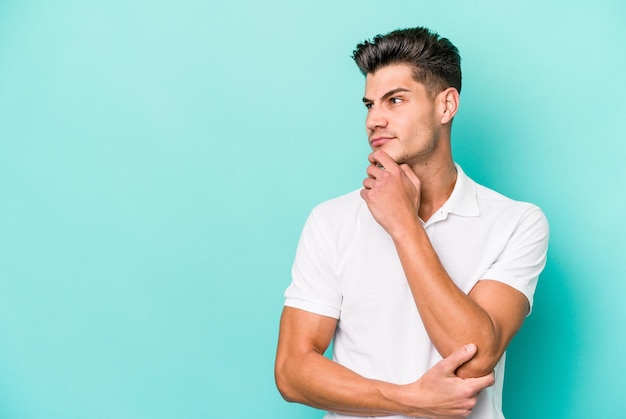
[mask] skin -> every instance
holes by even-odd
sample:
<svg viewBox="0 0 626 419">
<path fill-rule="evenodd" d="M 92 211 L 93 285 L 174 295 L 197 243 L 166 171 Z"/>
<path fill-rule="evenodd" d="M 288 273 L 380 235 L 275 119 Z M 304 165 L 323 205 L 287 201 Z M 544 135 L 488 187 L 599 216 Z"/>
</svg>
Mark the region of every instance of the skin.
<svg viewBox="0 0 626 419">
<path fill-rule="evenodd" d="M 375 219 L 392 237 L 421 317 L 435 347 L 445 357 L 467 342 L 474 342 L 478 348 L 477 354 L 456 372 L 460 377 L 475 377 L 487 374 L 493 369 L 522 323 L 529 309 L 528 301 L 522 293 L 496 280 L 482 279 L 467 296 L 454 283 L 441 264 L 419 219 L 426 221 L 449 197 L 456 181 L 456 172 L 450 149 L 450 134 L 452 120 L 458 109 L 459 97 L 455 88 L 448 88 L 434 95 L 428 93 L 423 85 L 413 80 L 410 66 L 401 64 L 385 67 L 367 76 L 364 102 L 368 109 L 366 128 L 373 150 L 369 157 L 370 164 L 361 194 Z"/>
<path fill-rule="evenodd" d="M 470 414 L 480 391 L 494 383 L 492 371 L 528 312 L 528 302 L 521 292 L 494 280 L 481 280 L 467 296 L 455 285 L 441 264 L 422 225 L 449 197 L 456 181 L 456 170 L 451 156 L 450 139 L 451 123 L 460 103 L 457 89 L 449 88 L 435 94 L 429 93 L 424 85 L 413 80 L 411 67 L 405 64 L 389 65 L 367 75 L 363 101 L 367 108 L 366 129 L 372 149 L 361 194 L 375 219 L 390 235 L 394 242 L 420 315 L 434 345 L 444 358 L 415 382 L 408 385 L 400 385 L 367 379 L 322 356 L 335 332 L 338 320 L 285 306 L 282 314 L 275 370 L 277 386 L 285 399 L 332 411 L 360 416 L 396 414 L 438 418 L 465 417 Z"/>
<path fill-rule="evenodd" d="M 357 416 L 383 416 L 399 414 L 412 417 L 457 418 L 467 417 L 471 412 L 482 389 L 493 384 L 493 375 L 471 379 L 462 379 L 455 375 L 455 370 L 475 354 L 476 345 L 466 345 L 435 365 L 416 382 L 406 385 L 399 385 L 365 378 L 323 356 L 334 334 L 337 321 L 332 318 L 314 314 L 285 306 L 281 320 L 275 372 L 277 386 L 285 400 L 304 404 L 325 410 Z"/>
</svg>

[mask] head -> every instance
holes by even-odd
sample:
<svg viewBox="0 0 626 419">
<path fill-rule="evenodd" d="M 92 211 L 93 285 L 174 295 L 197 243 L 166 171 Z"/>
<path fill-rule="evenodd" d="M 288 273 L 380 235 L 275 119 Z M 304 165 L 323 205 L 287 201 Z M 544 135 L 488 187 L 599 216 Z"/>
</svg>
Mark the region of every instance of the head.
<svg viewBox="0 0 626 419">
<path fill-rule="evenodd" d="M 366 76 L 364 103 L 368 111 L 366 119 L 366 128 L 371 148 L 383 150 L 397 162 L 414 165 L 423 164 L 429 165 L 435 161 L 441 161 L 451 165 L 450 136 L 452 120 L 458 108 L 461 83 L 460 58 L 457 49 L 447 40 L 423 28 L 395 30 L 387 35 L 380 35 L 357 46 L 353 56 L 362 73 Z"/>
<path fill-rule="evenodd" d="M 375 73 L 378 69 L 393 64 L 408 64 L 413 70 L 413 76 L 414 80 L 424 85 L 429 94 L 433 96 L 450 87 L 455 88 L 460 94 L 461 88 L 461 77 L 460 56 L 457 48 L 447 39 L 423 27 L 418 27 L 393 31 L 385 35 L 378 35 L 370 41 L 365 41 L 357 46 L 352 56 L 360 70 L 365 75 Z"/>
</svg>

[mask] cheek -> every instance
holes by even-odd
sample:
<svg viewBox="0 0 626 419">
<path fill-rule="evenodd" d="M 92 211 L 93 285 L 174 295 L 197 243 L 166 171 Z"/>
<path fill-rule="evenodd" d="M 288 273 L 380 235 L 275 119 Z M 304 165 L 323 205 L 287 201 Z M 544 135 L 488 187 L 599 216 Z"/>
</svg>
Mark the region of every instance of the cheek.
<svg viewBox="0 0 626 419">
<path fill-rule="evenodd" d="M 409 123 L 411 124 L 407 124 L 405 132 L 414 138 L 422 139 L 430 137 L 432 131 L 433 125 L 429 119 L 423 118 L 416 118 Z"/>
</svg>

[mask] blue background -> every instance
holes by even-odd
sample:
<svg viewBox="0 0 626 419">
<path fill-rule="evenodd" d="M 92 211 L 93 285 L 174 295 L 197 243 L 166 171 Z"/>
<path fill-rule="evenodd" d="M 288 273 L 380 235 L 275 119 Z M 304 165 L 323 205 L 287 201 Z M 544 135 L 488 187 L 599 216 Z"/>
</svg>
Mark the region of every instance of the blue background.
<svg viewBox="0 0 626 419">
<path fill-rule="evenodd" d="M 279 317 L 299 232 L 310 209 L 320 201 L 360 187 L 369 153 L 364 132 L 363 79 L 349 57 L 357 42 L 399 27 L 425 25 L 450 38 L 462 51 L 464 76 L 462 104 L 453 129 L 454 157 L 474 179 L 512 197 L 540 204 L 551 222 L 552 238 L 548 264 L 538 286 L 534 310 L 509 350 L 504 404 L 507 418 L 624 418 L 623 378 L 626 374 L 625 238 L 626 48 L 626 7 L 623 1 L 428 2 L 420 1 L 189 1 L 3 1 L 0 7 L 0 418 L 320 418 L 322 412 L 282 401 L 273 384 L 273 363 Z"/>
</svg>

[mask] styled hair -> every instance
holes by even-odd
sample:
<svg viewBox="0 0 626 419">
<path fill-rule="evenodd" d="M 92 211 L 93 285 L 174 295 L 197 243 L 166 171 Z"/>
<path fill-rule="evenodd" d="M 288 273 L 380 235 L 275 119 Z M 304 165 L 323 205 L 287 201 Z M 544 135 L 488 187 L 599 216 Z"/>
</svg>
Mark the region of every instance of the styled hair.
<svg viewBox="0 0 626 419">
<path fill-rule="evenodd" d="M 454 87 L 457 91 L 461 92 L 461 77 L 460 56 L 458 50 L 448 39 L 444 38 L 424 27 L 395 30 L 385 35 L 377 35 L 371 41 L 367 40 L 357 46 L 352 56 L 363 75 L 373 73 L 383 67 L 394 64 L 409 64 L 414 68 L 413 76 L 414 80 L 424 85 L 429 93 L 434 95 L 450 87 Z"/>
</svg>

